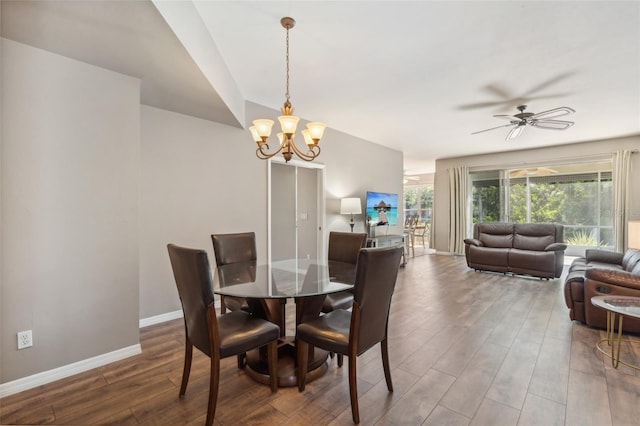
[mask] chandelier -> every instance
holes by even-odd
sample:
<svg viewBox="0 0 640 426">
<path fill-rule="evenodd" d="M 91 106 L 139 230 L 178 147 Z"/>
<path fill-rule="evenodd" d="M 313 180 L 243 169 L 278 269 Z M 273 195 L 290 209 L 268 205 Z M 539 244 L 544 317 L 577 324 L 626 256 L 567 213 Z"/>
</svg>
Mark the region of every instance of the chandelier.
<svg viewBox="0 0 640 426">
<path fill-rule="evenodd" d="M 280 22 L 286 30 L 286 99 L 281 109 L 282 115 L 278 117 L 282 131 L 276 135 L 279 141 L 279 147 L 275 152 L 269 153 L 269 146 L 266 142 L 270 136 L 274 121 L 269 119 L 258 119 L 253 121 L 253 125 L 249 129 L 255 142 L 258 146 L 256 153 L 257 157 L 261 159 L 268 159 L 281 152 L 286 162 L 290 161 L 294 153 L 303 160 L 308 161 L 314 160 L 320 153 L 319 141 L 323 136 L 326 124 L 318 122 L 312 122 L 307 124 L 307 128 L 301 131 L 306 147 L 306 152 L 296 146 L 294 139 L 299 117 L 292 114 L 294 111 L 290 101 L 289 84 L 289 30 L 294 27 L 295 23 L 294 19 L 290 17 L 283 17 Z"/>
</svg>

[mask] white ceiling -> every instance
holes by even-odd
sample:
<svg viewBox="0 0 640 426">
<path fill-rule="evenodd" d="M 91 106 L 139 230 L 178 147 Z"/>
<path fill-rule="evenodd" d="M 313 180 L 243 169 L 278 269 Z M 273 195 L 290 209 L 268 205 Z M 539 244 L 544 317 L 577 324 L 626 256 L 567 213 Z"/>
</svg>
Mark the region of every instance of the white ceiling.
<svg viewBox="0 0 640 426">
<path fill-rule="evenodd" d="M 313 121 L 324 121 L 330 127 L 404 152 L 406 173 L 433 170 L 434 159 L 586 141 L 640 134 L 640 1 L 583 1 L 407 1 L 289 1 L 285 2 L 199 1 L 191 4 L 210 33 L 211 51 L 218 51 L 243 99 L 279 110 L 284 100 L 285 58 L 285 31 L 278 22 L 282 16 L 291 16 L 298 22 L 291 32 L 291 101 L 298 115 Z M 206 87 L 207 79 L 194 70 L 193 63 L 175 41 L 184 35 L 165 31 L 145 53 L 153 58 L 136 67 L 104 64 L 124 61 L 118 55 L 102 53 L 103 49 L 86 49 L 105 40 L 101 34 L 126 33 L 127 37 L 148 36 L 151 27 L 157 30 L 159 14 L 149 2 L 107 2 L 108 8 L 99 2 L 58 2 L 55 14 L 85 20 L 91 18 L 105 25 L 71 25 L 68 20 L 55 31 L 34 31 L 28 21 L 7 31 L 6 6 L 3 0 L 3 36 L 55 51 L 143 78 L 143 98 L 163 97 L 151 88 L 147 94 L 144 83 L 162 69 L 179 93 L 199 99 L 192 107 L 195 116 L 207 116 L 206 108 L 225 109 L 219 87 Z M 529 128 L 517 139 L 505 141 L 508 127 L 472 136 L 472 132 L 506 124 L 491 115 L 517 113 L 516 106 L 525 103 L 531 113 L 562 106 L 572 107 L 577 112 L 565 118 L 576 124 L 564 132 Z M 84 54 L 72 53 L 73 38 L 56 36 L 66 31 L 85 41 Z M 146 6 L 147 20 L 123 11 L 127 7 L 141 8 Z M 233 113 L 225 112 L 221 121 L 233 124 Z M 119 42 L 124 51 L 136 43 Z M 156 105 L 178 111 L 184 106 Z M 331 144 L 330 130 L 321 144 Z M 77 31 L 89 32 L 90 36 L 78 37 Z M 172 47 L 160 48 L 160 41 Z M 174 21 L 186 18 L 174 15 Z M 172 96 L 164 95 L 165 104 Z M 42 26 L 42 16 L 35 25 Z"/>
</svg>

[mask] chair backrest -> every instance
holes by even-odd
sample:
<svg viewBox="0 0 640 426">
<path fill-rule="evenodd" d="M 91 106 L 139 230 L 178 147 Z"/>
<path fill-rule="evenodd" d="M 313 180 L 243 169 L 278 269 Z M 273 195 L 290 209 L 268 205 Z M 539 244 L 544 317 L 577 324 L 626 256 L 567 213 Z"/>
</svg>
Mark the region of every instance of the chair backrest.
<svg viewBox="0 0 640 426">
<path fill-rule="evenodd" d="M 337 232 L 330 232 L 328 246 L 328 260 L 332 261 L 336 261 L 353 264 L 353 265 L 357 264 L 359 250 L 365 247 L 367 235 L 363 233 Z"/>
<path fill-rule="evenodd" d="M 257 256 L 255 237 L 255 232 L 247 232 L 243 233 L 217 234 L 211 235 L 213 243 L 215 257 L 217 266 L 222 266 L 228 264 L 256 260 Z"/>
<path fill-rule="evenodd" d="M 208 257 L 205 251 L 177 246 L 169 243 L 168 250 L 175 280 L 182 306 L 187 336 L 192 344 L 207 355 L 211 356 L 210 330 L 209 325 L 217 334 L 217 321 L 215 315 L 210 316 L 211 324 L 207 321 L 207 310 L 213 306 L 214 300 L 212 289 L 212 281 Z"/>
<path fill-rule="evenodd" d="M 404 248 L 398 247 L 390 247 L 388 248 L 366 248 L 361 250 L 359 254 L 354 291 L 354 299 L 353 312 L 359 311 L 357 315 L 352 315 L 351 334 L 355 331 L 358 337 L 357 348 L 358 356 L 385 338 L 388 318 L 392 295 L 394 290 L 402 254 Z"/>
</svg>

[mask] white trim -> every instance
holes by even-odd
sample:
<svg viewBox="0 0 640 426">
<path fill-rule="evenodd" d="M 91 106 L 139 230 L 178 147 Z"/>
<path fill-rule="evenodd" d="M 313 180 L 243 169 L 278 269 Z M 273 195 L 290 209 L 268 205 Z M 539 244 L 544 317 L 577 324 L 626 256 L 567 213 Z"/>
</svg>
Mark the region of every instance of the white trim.
<svg viewBox="0 0 640 426">
<path fill-rule="evenodd" d="M 284 158 L 280 156 L 276 156 L 269 159 L 269 166 L 273 162 L 286 165 L 301 167 L 308 168 L 312 168 L 317 169 L 324 168 L 327 166 L 323 163 L 319 162 L 310 162 L 301 160 L 294 158 L 287 162 Z"/>
<path fill-rule="evenodd" d="M 151 317 L 145 318 L 139 320 L 139 327 L 142 328 L 172 320 L 183 317 L 183 310 L 177 310 L 175 311 L 169 312 Z M 218 302 L 216 300 L 216 305 Z"/>
<path fill-rule="evenodd" d="M 80 361 L 57 368 L 32 375 L 9 382 L 0 384 L 0 398 L 4 397 L 49 383 L 114 362 L 142 353 L 141 344 L 137 344 Z"/>
</svg>

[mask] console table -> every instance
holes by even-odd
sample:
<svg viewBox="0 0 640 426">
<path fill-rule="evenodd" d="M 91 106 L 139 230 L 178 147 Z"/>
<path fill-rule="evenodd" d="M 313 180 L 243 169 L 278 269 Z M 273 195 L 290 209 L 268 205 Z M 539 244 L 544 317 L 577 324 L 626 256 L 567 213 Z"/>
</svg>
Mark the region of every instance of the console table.
<svg viewBox="0 0 640 426">
<path fill-rule="evenodd" d="M 368 237 L 366 242 L 366 246 L 374 248 L 391 247 L 403 247 L 402 261 L 401 266 L 406 266 L 406 240 L 406 234 L 390 234 L 388 235 L 384 235 L 372 237 Z"/>
</svg>

